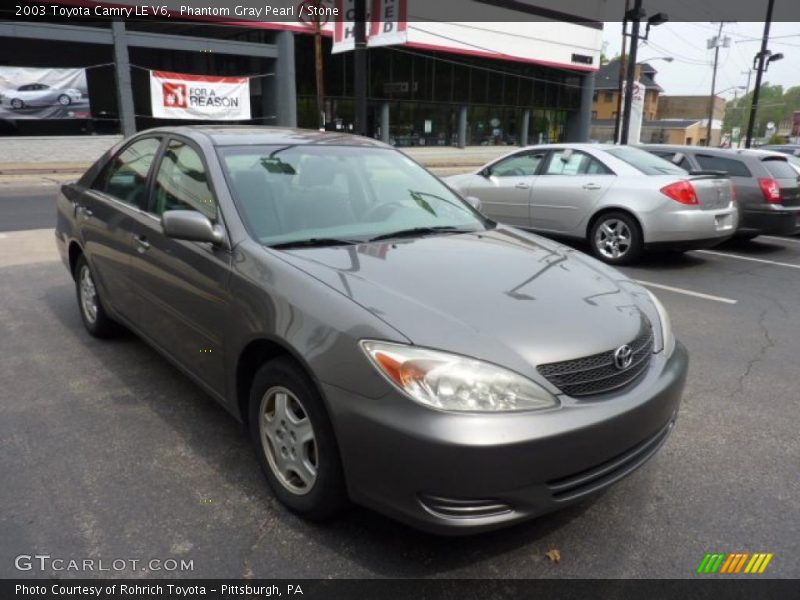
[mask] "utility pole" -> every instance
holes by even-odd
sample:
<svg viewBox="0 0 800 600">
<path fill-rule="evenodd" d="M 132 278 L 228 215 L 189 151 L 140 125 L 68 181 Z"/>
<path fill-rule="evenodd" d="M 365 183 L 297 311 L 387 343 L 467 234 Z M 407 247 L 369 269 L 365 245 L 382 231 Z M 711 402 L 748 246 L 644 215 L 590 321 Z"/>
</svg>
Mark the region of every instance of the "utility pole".
<svg viewBox="0 0 800 600">
<path fill-rule="evenodd" d="M 747 69 L 749 70 L 741 72 L 741 74 L 746 74 L 747 76 L 747 83 L 746 83 L 744 96 L 746 97 L 749 93 L 750 89 L 751 78 L 753 70 L 750 68 Z"/>
<path fill-rule="evenodd" d="M 715 101 L 715 90 L 720 46 L 729 47 L 730 43 L 730 38 L 726 36 L 725 39 L 721 37 L 724 24 L 724 21 L 720 21 L 718 35 L 708 40 L 708 48 L 714 48 L 715 52 L 712 78 L 711 91 L 709 102 L 709 109 L 707 125 L 706 140 L 706 147 L 711 146 L 712 125 L 714 113 Z"/>
<path fill-rule="evenodd" d="M 750 109 L 745 144 L 745 148 L 750 148 L 753 136 L 762 79 L 765 63 L 769 54 L 768 47 L 769 35 L 774 5 L 774 0 L 768 0 L 768 5 L 762 40 L 761 49 L 757 56 L 758 62 L 754 92 Z"/>
<path fill-rule="evenodd" d="M 621 138 L 619 143 L 625 146 L 628 142 L 633 95 L 633 90 L 635 77 L 641 19 L 644 13 L 642 6 L 642 0 L 634 0 L 634 7 L 632 11 L 632 27 L 629 56 L 626 68 L 626 79 Z"/>
<path fill-rule="evenodd" d="M 623 103 L 622 99 L 624 87 L 623 85 L 626 61 L 626 44 L 627 22 L 627 13 L 630 7 L 630 0 L 626 0 L 625 5 L 625 16 L 622 22 L 622 36 L 621 51 L 619 63 L 618 78 L 618 87 L 617 102 L 614 132 L 614 143 L 619 143 L 620 139 L 620 129 Z"/>
<path fill-rule="evenodd" d="M 367 67 L 366 54 L 367 50 L 366 27 L 366 0 L 354 0 L 354 40 L 355 44 L 354 53 L 354 83 L 355 105 L 355 134 L 367 136 Z"/>
</svg>

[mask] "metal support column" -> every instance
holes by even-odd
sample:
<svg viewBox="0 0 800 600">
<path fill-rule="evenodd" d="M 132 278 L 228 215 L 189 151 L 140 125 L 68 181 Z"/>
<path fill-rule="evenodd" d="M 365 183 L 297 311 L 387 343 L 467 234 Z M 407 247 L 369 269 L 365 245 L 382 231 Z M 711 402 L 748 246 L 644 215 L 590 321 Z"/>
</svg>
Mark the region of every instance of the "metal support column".
<svg viewBox="0 0 800 600">
<path fill-rule="evenodd" d="M 530 120 L 530 109 L 523 110 L 522 121 L 520 136 L 520 146 L 524 147 L 528 145 L 529 134 Z"/>
<path fill-rule="evenodd" d="M 112 34 L 114 54 L 115 73 L 117 86 L 117 99 L 119 120 L 122 135 L 127 137 L 136 133 L 136 125 L 134 104 L 133 99 L 129 57 L 124 22 L 114 20 L 112 24 Z"/>
<path fill-rule="evenodd" d="M 595 73 L 591 72 L 584 75 L 582 79 L 580 113 L 579 117 L 578 142 L 585 143 L 589 141 L 591 128 L 593 101 L 595 82 Z"/>
<path fill-rule="evenodd" d="M 468 110 L 466 106 L 462 106 L 459 113 L 458 130 L 458 147 L 462 148 L 466 147 L 467 141 L 467 110 Z"/>
<path fill-rule="evenodd" d="M 279 31 L 276 35 L 276 42 L 278 54 L 275 64 L 275 84 L 273 88 L 275 96 L 275 125 L 287 127 L 297 127 L 297 108 L 295 62 L 295 52 L 294 35 L 289 31 Z"/>
<path fill-rule="evenodd" d="M 388 102 L 384 102 L 381 106 L 381 117 L 380 121 L 381 139 L 384 143 L 390 143 L 390 106 Z"/>
</svg>

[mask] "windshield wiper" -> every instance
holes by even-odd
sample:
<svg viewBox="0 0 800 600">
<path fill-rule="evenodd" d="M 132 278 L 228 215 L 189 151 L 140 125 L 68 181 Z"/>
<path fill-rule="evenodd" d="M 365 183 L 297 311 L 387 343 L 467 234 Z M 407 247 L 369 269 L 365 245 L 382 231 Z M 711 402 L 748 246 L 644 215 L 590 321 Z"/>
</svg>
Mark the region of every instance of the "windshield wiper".
<svg viewBox="0 0 800 600">
<path fill-rule="evenodd" d="M 467 233 L 477 231 L 473 229 L 466 229 L 453 226 L 433 226 L 429 227 L 418 227 L 400 230 L 384 234 L 371 238 L 369 242 L 379 241 L 388 239 L 410 237 L 419 237 L 427 235 L 433 235 L 439 233 Z"/>
<path fill-rule="evenodd" d="M 355 240 L 332 238 L 309 238 L 311 239 L 306 239 L 290 241 L 270 245 L 267 247 L 274 249 L 306 248 L 315 247 L 337 246 L 342 245 L 352 245 L 362 243 L 362 240 Z"/>
</svg>

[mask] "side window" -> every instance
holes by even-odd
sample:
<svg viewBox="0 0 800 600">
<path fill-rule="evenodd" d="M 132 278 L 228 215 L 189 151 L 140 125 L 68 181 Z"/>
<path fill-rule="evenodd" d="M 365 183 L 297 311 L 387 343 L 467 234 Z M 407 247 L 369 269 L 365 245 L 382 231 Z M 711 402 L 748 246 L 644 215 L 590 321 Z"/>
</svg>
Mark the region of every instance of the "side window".
<svg viewBox="0 0 800 600">
<path fill-rule="evenodd" d="M 752 175 L 750 171 L 742 161 L 709 155 L 697 154 L 696 158 L 702 169 L 721 171 L 727 172 L 730 176 L 745 177 L 751 177 Z"/>
<path fill-rule="evenodd" d="M 663 152 L 655 151 L 651 153 L 669 161 L 673 164 L 675 164 L 688 172 L 692 170 L 692 168 L 688 160 L 685 155 L 681 157 L 680 161 L 676 163 L 674 160 L 677 153 L 673 152 Z"/>
<path fill-rule="evenodd" d="M 211 219 L 216 219 L 217 215 L 216 203 L 207 180 L 207 174 L 199 154 L 191 147 L 177 140 L 171 140 L 166 148 L 156 176 L 153 213 L 160 216 L 164 211 L 178 209 L 199 211 Z"/>
<path fill-rule="evenodd" d="M 614 174 L 605 165 L 593 157 L 583 152 L 575 151 L 570 151 L 567 156 L 567 150 L 556 150 L 552 152 L 549 163 L 545 172 L 546 175 L 582 175 L 586 174 L 595 175 L 599 175 Z"/>
<path fill-rule="evenodd" d="M 491 175 L 498 177 L 531 176 L 536 175 L 539 165 L 545 154 L 546 153 L 527 153 L 515 155 L 502 160 L 491 166 Z"/>
<path fill-rule="evenodd" d="M 108 162 L 95 181 L 92 187 L 135 207 L 143 209 L 146 201 L 146 191 L 148 174 L 160 144 L 160 140 L 156 138 L 146 138 L 132 143 Z"/>
</svg>

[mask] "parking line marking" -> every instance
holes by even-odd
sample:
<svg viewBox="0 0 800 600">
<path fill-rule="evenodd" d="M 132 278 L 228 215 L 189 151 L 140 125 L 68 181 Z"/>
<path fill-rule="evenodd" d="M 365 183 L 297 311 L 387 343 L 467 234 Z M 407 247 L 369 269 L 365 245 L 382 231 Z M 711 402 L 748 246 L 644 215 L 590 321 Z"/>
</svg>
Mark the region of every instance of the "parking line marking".
<svg viewBox="0 0 800 600">
<path fill-rule="evenodd" d="M 708 250 L 697 250 L 698 253 L 714 255 L 736 259 L 780 266 L 797 269 L 800 269 L 800 265 L 763 259 L 732 254 Z"/>
<path fill-rule="evenodd" d="M 762 235 L 761 238 L 783 242 L 800 243 L 800 239 L 796 239 L 774 236 L 772 236 Z"/>
<path fill-rule="evenodd" d="M 640 280 L 634 280 L 638 283 L 648 287 L 651 287 L 686 295 L 727 304 L 738 304 L 737 300 L 712 295 L 676 287 Z"/>
</svg>

